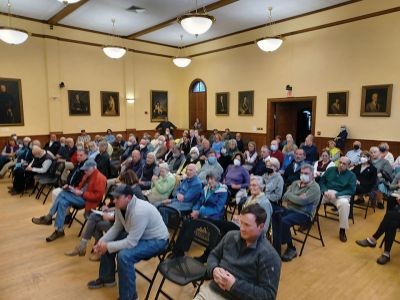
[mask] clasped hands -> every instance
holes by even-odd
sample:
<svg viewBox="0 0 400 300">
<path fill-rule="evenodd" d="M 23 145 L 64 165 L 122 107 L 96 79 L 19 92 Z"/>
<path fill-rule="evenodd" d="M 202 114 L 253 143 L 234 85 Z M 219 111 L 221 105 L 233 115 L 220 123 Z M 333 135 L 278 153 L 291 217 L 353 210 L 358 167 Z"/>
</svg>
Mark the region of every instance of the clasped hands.
<svg viewBox="0 0 400 300">
<path fill-rule="evenodd" d="M 222 268 L 219 267 L 215 267 L 213 271 L 213 279 L 222 290 L 230 291 L 230 290 L 235 282 L 236 280 L 236 278 L 230 273 L 226 270 Z"/>
</svg>

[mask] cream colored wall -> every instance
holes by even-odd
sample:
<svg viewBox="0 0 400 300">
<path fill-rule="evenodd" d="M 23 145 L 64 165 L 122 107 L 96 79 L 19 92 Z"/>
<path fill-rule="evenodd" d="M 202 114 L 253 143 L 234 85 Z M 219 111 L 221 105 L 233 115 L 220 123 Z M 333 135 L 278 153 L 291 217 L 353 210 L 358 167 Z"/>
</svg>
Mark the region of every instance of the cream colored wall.
<svg viewBox="0 0 400 300">
<path fill-rule="evenodd" d="M 382 16 L 289 37 L 278 51 L 268 54 L 263 52 L 255 45 L 215 53 L 194 58 L 192 64 L 187 70 L 184 87 L 188 87 L 194 78 L 204 79 L 208 89 L 208 128 L 221 128 L 229 127 L 235 131 L 253 132 L 256 127 L 263 127 L 262 133 L 266 132 L 267 98 L 286 97 L 285 87 L 287 83 L 294 87 L 294 96 L 317 96 L 316 132 L 321 130 L 321 136 L 336 136 L 340 124 L 347 124 L 351 138 L 400 140 L 398 112 L 400 108 L 400 78 L 399 74 L 400 66 L 400 40 L 394 37 L 399 36 L 400 20 L 400 12 Z M 360 117 L 361 89 L 362 85 L 383 84 L 394 83 L 392 102 L 392 118 L 374 118 Z M 339 91 L 350 90 L 349 117 L 327 117 L 327 91 Z M 255 90 L 255 111 L 253 117 L 238 117 L 238 90 Z M 230 92 L 230 117 L 215 116 L 215 92 Z M 182 109 L 187 112 L 187 102 L 183 102 Z"/>
</svg>

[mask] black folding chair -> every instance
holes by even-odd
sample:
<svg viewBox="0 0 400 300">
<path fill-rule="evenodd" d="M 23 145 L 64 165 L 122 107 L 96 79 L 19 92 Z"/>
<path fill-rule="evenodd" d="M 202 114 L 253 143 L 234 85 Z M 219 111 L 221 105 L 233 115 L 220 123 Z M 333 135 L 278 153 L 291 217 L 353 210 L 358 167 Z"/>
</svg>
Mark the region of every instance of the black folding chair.
<svg viewBox="0 0 400 300">
<path fill-rule="evenodd" d="M 68 228 L 70 228 L 71 227 L 73 222 L 75 221 L 81 225 L 81 228 L 79 232 L 78 237 L 80 237 L 85 226 L 87 222 L 87 218 L 88 217 L 84 216 L 84 221 L 81 221 L 81 220 L 77 218 L 77 213 L 81 210 L 85 208 L 83 208 L 72 206 L 72 210 L 70 222 L 69 221 Z"/>
<path fill-rule="evenodd" d="M 155 298 L 157 300 L 161 292 L 167 299 L 172 300 L 172 298 L 164 292 L 162 291 L 162 287 L 166 279 L 183 287 L 191 282 L 196 289 L 197 286 L 196 294 L 197 294 L 205 278 L 207 269 L 203 264 L 191 257 L 187 256 L 182 256 L 184 257 L 170 258 L 166 259 L 159 264 L 158 268 L 163 277 L 162 279 Z M 208 233 L 208 245 L 211 249 L 216 246 L 220 239 L 220 231 L 214 224 L 202 219 L 196 219 L 194 224 L 195 231 L 199 229 L 205 229 Z"/>
<path fill-rule="evenodd" d="M 324 215 L 322 215 L 320 216 L 331 220 L 339 221 L 338 214 L 338 213 L 327 211 L 327 207 L 337 208 L 336 207 L 334 204 L 330 203 L 325 203 L 324 205 L 323 203 L 324 211 Z M 350 198 L 350 210 L 349 217 L 350 219 L 351 217 L 353 225 L 355 223 L 354 220 L 353 210 L 352 207 L 353 204 Z M 336 217 L 333 217 L 334 216 Z"/>
<path fill-rule="evenodd" d="M 165 224 L 170 231 L 170 237 L 169 242 L 167 248 L 156 255 L 144 260 L 149 260 L 153 258 L 158 257 L 160 263 L 164 261 L 166 256 L 172 249 L 175 243 L 175 239 L 177 234 L 180 227 L 181 220 L 181 216 L 180 211 L 172 207 L 164 206 L 159 206 L 158 209 L 163 218 Z M 149 277 L 135 267 L 135 271 L 150 283 L 149 287 L 147 291 L 145 299 L 149 299 L 150 293 L 158 273 L 160 264 L 159 263 L 151 279 L 150 277 Z"/>
<path fill-rule="evenodd" d="M 371 191 L 370 193 L 357 195 L 360 199 L 360 196 L 363 200 L 364 196 L 368 196 L 368 200 L 366 205 L 363 205 L 354 203 L 354 197 L 351 198 L 351 214 L 353 214 L 353 209 L 355 208 L 360 209 L 365 211 L 364 218 L 365 219 L 366 219 L 368 212 L 369 208 L 372 208 L 374 213 L 375 213 L 376 199 L 376 195 L 375 191 Z"/>
<path fill-rule="evenodd" d="M 304 239 L 300 239 L 296 237 L 292 237 L 292 239 L 302 244 L 302 245 L 299 256 L 303 255 L 302 254 L 308 238 L 309 237 L 313 238 L 320 241 L 323 247 L 325 247 L 324 241 L 323 239 L 319 221 L 319 215 L 318 211 L 319 211 L 322 200 L 322 195 L 314 212 L 313 218 L 306 223 L 301 226 L 298 227 L 297 232 L 296 230 L 294 226 L 293 225 L 293 230 L 295 234 L 300 233 L 304 234 Z M 319 236 L 317 236 L 310 234 L 310 232 L 312 228 L 316 222 Z M 299 228 L 305 227 L 304 230 L 303 230 Z"/>
<path fill-rule="evenodd" d="M 50 176 L 50 175 L 39 176 L 38 178 L 38 182 L 39 186 L 38 191 L 36 195 L 36 199 L 40 199 L 41 195 L 44 195 L 45 197 L 43 201 L 43 206 L 47 200 L 48 197 L 52 190 L 58 186 L 60 186 L 61 176 L 65 168 L 65 166 L 64 162 L 59 162 L 61 163 L 57 163 L 56 170 L 54 174 L 55 175 Z M 49 189 L 45 192 L 46 187 L 47 188 Z"/>
</svg>

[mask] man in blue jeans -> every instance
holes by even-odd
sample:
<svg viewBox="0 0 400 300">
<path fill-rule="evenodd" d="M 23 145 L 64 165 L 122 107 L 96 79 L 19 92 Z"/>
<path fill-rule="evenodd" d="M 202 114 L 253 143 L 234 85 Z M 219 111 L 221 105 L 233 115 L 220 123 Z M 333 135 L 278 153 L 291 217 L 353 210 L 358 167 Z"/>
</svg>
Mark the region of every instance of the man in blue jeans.
<svg viewBox="0 0 400 300">
<path fill-rule="evenodd" d="M 88 289 L 94 289 L 115 286 L 115 272 L 116 268 L 115 257 L 117 253 L 119 296 L 119 300 L 134 300 L 138 299 L 136 288 L 136 277 L 134 265 L 140 261 L 146 259 L 153 257 L 165 250 L 168 244 L 169 233 L 158 210 L 150 203 L 137 198 L 133 196 L 133 191 L 129 186 L 122 184 L 117 187 L 111 194 L 114 198 L 115 206 L 115 223 L 103 237 L 102 237 L 94 248 L 94 252 L 101 255 L 99 274 L 99 278 L 88 283 Z"/>
</svg>

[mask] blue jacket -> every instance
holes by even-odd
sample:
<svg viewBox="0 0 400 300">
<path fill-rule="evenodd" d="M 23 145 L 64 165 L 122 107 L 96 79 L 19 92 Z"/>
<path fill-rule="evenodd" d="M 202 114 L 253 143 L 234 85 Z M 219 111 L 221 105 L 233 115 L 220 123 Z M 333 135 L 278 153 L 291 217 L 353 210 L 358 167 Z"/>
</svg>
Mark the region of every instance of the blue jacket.
<svg viewBox="0 0 400 300">
<path fill-rule="evenodd" d="M 228 191 L 226 185 L 222 184 L 218 184 L 215 190 L 209 189 L 208 185 L 204 187 L 203 191 L 201 194 L 201 198 L 197 201 L 193 207 L 193 211 L 199 211 L 199 218 L 206 218 L 216 220 L 221 220 L 224 215 L 224 206 L 228 196 Z"/>
<path fill-rule="evenodd" d="M 183 202 L 195 204 L 198 201 L 201 195 L 202 189 L 202 184 L 200 180 L 197 176 L 194 176 L 194 177 L 190 179 L 188 178 L 184 179 L 178 187 L 175 194 L 175 199 L 177 194 L 181 194 L 184 195 L 184 200 Z"/>
</svg>

